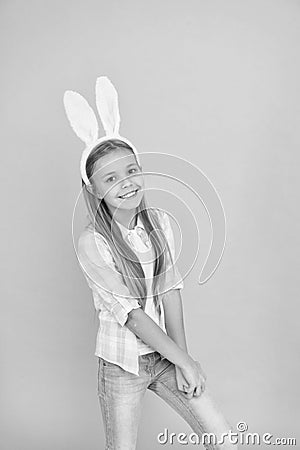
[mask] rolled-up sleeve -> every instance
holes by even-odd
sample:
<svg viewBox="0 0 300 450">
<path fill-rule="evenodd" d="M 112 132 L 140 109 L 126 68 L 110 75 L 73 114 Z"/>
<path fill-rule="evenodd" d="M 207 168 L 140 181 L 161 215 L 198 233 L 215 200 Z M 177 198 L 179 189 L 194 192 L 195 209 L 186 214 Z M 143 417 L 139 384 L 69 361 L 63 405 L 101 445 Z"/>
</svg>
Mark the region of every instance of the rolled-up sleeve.
<svg viewBox="0 0 300 450">
<path fill-rule="evenodd" d="M 123 281 L 121 274 L 117 271 L 111 254 L 104 238 L 100 234 L 85 231 L 80 236 L 78 242 L 77 256 L 85 277 L 90 288 L 99 295 L 105 308 L 109 311 L 118 323 L 123 327 L 127 320 L 129 312 L 133 309 L 141 307 L 137 299 L 132 296 L 129 290 Z"/>
<path fill-rule="evenodd" d="M 167 213 L 160 211 L 161 218 L 161 222 L 163 230 L 170 248 L 171 253 L 173 261 L 170 260 L 169 255 L 167 257 L 166 283 L 166 290 L 175 289 L 183 289 L 184 285 L 183 279 L 179 271 L 175 262 L 176 255 L 175 254 L 175 247 L 174 236 L 169 217 Z"/>
</svg>

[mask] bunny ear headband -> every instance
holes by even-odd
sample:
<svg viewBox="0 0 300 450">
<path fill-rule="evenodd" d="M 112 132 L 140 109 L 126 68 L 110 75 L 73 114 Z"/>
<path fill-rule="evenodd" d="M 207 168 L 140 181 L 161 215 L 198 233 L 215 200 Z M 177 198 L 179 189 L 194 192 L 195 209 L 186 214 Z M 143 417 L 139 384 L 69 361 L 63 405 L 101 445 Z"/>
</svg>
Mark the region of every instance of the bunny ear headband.
<svg viewBox="0 0 300 450">
<path fill-rule="evenodd" d="M 86 185 L 91 185 L 86 173 L 86 163 L 89 155 L 96 145 L 110 139 L 118 139 L 126 143 L 131 147 L 135 154 L 138 164 L 140 163 L 137 150 L 129 140 L 119 135 L 120 118 L 118 102 L 118 95 L 116 90 L 108 77 L 102 76 L 97 78 L 96 83 L 96 106 L 105 132 L 105 136 L 98 138 L 98 124 L 96 116 L 93 110 L 88 103 L 85 98 L 78 93 L 70 90 L 65 91 L 63 99 L 65 110 L 71 126 L 76 134 L 86 145 L 81 157 L 80 166 L 81 177 Z"/>
</svg>

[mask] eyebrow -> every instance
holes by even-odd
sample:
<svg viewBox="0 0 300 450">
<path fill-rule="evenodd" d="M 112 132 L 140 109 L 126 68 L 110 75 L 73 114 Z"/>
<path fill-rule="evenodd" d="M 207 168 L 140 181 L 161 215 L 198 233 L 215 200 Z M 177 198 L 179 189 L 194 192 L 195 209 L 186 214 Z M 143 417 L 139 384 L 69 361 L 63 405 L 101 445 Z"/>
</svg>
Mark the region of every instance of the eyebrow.
<svg viewBox="0 0 300 450">
<path fill-rule="evenodd" d="M 109 175 L 116 173 L 115 171 L 107 173 L 101 178 L 104 178 L 108 176 Z M 138 165 L 135 163 L 131 163 L 126 166 L 127 168 L 134 165 Z"/>
</svg>

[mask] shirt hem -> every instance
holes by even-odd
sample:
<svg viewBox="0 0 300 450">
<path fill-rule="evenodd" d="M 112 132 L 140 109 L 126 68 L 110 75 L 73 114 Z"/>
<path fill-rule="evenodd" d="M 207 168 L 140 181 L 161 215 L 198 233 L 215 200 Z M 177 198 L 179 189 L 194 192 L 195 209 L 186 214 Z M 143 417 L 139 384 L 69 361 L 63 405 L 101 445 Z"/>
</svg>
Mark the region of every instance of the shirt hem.
<svg viewBox="0 0 300 450">
<path fill-rule="evenodd" d="M 139 371 L 140 370 L 136 371 L 132 369 L 127 366 L 124 366 L 119 363 L 120 362 L 114 361 L 113 361 L 104 356 L 99 354 L 95 352 L 94 354 L 96 357 L 100 357 L 113 364 L 115 364 L 117 365 L 126 371 L 134 374 L 138 376 L 139 376 Z"/>
</svg>

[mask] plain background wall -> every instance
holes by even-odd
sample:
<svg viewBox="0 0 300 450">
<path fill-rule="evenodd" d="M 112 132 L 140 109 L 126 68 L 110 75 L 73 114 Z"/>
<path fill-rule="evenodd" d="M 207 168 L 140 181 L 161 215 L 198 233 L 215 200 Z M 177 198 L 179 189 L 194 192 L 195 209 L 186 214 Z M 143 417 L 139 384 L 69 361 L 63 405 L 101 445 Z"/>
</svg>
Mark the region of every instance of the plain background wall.
<svg viewBox="0 0 300 450">
<path fill-rule="evenodd" d="M 67 88 L 80 91 L 94 107 L 94 84 L 97 76 L 107 74 L 116 85 L 121 97 L 122 134 L 146 151 L 165 151 L 185 158 L 200 168 L 213 182 L 222 200 L 227 220 L 227 240 L 222 262 L 210 281 L 200 287 L 197 283 L 198 272 L 194 271 L 187 277 L 183 296 L 188 343 L 191 353 L 200 360 L 207 374 L 210 388 L 228 420 L 233 424 L 245 420 L 251 432 L 271 432 L 277 437 L 297 437 L 299 420 L 298 285 L 299 251 L 299 156 L 300 2 L 287 0 L 167 1 L 54 1 L 50 2 L 28 1 L 2 1 L 0 6 L 1 86 L 2 225 L 1 366 L 1 450 L 94 450 L 104 448 L 103 426 L 96 393 L 97 364 L 94 349 L 98 324 L 90 291 L 83 277 L 74 252 L 71 230 L 73 208 L 80 189 L 79 166 L 82 144 L 69 127 L 63 110 L 62 95 Z M 166 427 L 172 432 L 192 432 L 187 424 L 159 398 L 147 391 L 139 431 L 138 448 L 145 450 L 161 449 L 155 437 Z M 164 447 L 183 448 L 176 444 Z"/>
</svg>

